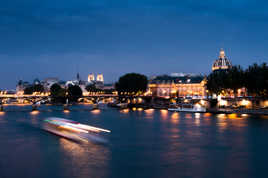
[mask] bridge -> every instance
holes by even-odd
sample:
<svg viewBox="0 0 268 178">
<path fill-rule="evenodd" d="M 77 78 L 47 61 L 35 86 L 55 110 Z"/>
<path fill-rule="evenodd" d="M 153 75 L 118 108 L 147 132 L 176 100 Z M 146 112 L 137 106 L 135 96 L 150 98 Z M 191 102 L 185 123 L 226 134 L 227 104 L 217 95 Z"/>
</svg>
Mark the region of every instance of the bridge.
<svg viewBox="0 0 268 178">
<path fill-rule="evenodd" d="M 0 97 L 0 103 L 12 103 L 17 104 L 19 103 L 24 104 L 22 103 L 33 104 L 42 101 L 49 101 L 51 97 L 50 96 L 48 93 L 44 94 L 45 93 L 39 94 L 40 93 L 35 93 L 31 95 L 21 94 L 2 94 L 1 92 Z M 128 100 L 131 102 L 137 100 L 135 99 L 139 100 L 144 99 L 149 97 L 151 96 L 135 96 L 131 95 L 127 96 L 119 96 L 116 94 L 102 94 L 96 93 L 92 94 L 86 93 L 88 94 L 83 94 L 83 95 L 79 100 L 79 101 L 86 102 L 98 103 L 100 101 L 106 101 L 117 100 L 124 101 Z"/>
</svg>

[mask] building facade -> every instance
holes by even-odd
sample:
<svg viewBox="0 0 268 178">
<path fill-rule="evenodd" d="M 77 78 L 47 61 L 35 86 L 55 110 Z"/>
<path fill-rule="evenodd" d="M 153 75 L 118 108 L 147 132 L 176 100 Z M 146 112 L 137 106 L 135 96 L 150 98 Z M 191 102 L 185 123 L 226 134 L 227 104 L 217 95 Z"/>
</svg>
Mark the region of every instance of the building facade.
<svg viewBox="0 0 268 178">
<path fill-rule="evenodd" d="M 152 96 L 159 97 L 167 98 L 174 97 L 185 97 L 200 98 L 204 98 L 206 95 L 206 86 L 205 88 L 206 81 L 205 77 L 200 75 L 188 75 L 184 74 L 186 75 L 175 77 L 177 76 L 167 76 L 169 75 L 158 76 L 149 82 L 149 91 L 148 91 Z"/>
</svg>

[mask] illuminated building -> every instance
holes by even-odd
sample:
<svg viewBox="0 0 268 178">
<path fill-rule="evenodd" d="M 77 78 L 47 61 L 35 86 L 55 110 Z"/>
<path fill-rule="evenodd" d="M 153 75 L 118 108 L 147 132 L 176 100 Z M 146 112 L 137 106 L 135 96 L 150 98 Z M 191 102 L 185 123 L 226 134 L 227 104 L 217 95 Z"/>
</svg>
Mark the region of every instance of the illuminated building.
<svg viewBox="0 0 268 178">
<path fill-rule="evenodd" d="M 203 76 L 191 75 L 178 76 L 178 77 L 174 76 L 170 76 L 164 75 L 162 76 L 158 76 L 151 80 L 149 84 L 149 92 L 152 96 L 168 98 L 171 97 L 189 97 L 204 98 L 206 95 L 206 89 L 205 85 L 206 81 L 204 77 Z"/>
<path fill-rule="evenodd" d="M 230 60 L 226 57 L 225 52 L 222 48 L 220 51 L 219 58 L 216 60 L 214 62 L 212 66 L 212 70 L 216 72 L 219 71 L 225 70 L 225 71 L 232 68 L 232 64 Z M 235 97 L 235 92 L 233 90 L 229 89 L 221 93 L 224 97 Z M 239 97 L 243 96 L 247 96 L 247 92 L 245 87 L 241 88 L 236 91 L 236 96 Z"/>
<path fill-rule="evenodd" d="M 88 75 L 88 82 L 92 82 L 95 81 L 94 73 L 93 75 L 92 73 Z"/>
<path fill-rule="evenodd" d="M 104 83 L 104 79 L 103 74 L 99 74 L 96 76 L 96 80 L 95 81 L 95 77 L 93 73 L 92 73 L 88 75 L 88 82 L 90 83 L 94 83 L 98 82 L 99 84 L 99 82 Z"/>
<path fill-rule="evenodd" d="M 225 70 L 231 68 L 232 66 L 231 62 L 229 61 L 225 55 L 225 53 L 223 49 L 222 50 L 221 48 L 219 57 L 218 59 L 214 61 L 212 68 L 213 71 L 218 70 Z"/>
</svg>

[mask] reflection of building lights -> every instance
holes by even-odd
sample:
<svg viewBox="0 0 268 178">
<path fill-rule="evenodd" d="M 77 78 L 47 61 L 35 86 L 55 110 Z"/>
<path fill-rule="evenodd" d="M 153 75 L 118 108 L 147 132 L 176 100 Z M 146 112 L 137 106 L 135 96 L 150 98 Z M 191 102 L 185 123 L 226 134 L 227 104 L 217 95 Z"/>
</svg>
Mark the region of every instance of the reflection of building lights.
<svg viewBox="0 0 268 178">
<path fill-rule="evenodd" d="M 261 115 L 261 118 L 264 119 L 268 119 L 268 115 Z"/>
<path fill-rule="evenodd" d="M 228 118 L 233 119 L 239 118 L 237 116 L 237 114 L 233 113 L 232 114 L 228 114 Z"/>
<path fill-rule="evenodd" d="M 179 119 L 179 113 L 176 112 L 172 113 L 171 118 L 172 119 L 176 119 L 174 120 Z"/>
<path fill-rule="evenodd" d="M 167 114 L 168 112 L 168 110 L 162 109 L 159 111 L 164 114 Z"/>
<path fill-rule="evenodd" d="M 227 128 L 227 123 L 225 118 L 218 118 L 218 120 L 217 124 L 219 128 L 219 131 L 222 132 Z"/>
<path fill-rule="evenodd" d="M 65 113 L 69 113 L 70 111 L 68 109 L 64 109 L 63 113 L 64 112 Z"/>
<path fill-rule="evenodd" d="M 100 114 L 101 110 L 100 112 L 100 109 L 95 109 L 91 111 L 91 113 L 96 114 Z"/>
<path fill-rule="evenodd" d="M 205 118 L 206 117 L 210 117 L 211 115 L 211 113 L 204 113 Z"/>
<path fill-rule="evenodd" d="M 186 115 L 185 113 L 185 118 L 190 119 L 192 118 L 192 114 L 187 113 Z"/>
<path fill-rule="evenodd" d="M 195 124 L 198 126 L 200 126 L 200 119 L 198 118 L 195 119 Z"/>
<path fill-rule="evenodd" d="M 1 110 L 0 115 L 4 115 L 6 113 L 2 111 Z"/>
<path fill-rule="evenodd" d="M 39 111 L 35 110 L 36 111 L 32 111 L 31 114 L 31 115 L 35 115 L 39 114 Z"/>
<path fill-rule="evenodd" d="M 129 109 L 124 109 L 119 112 L 123 113 L 128 113 L 129 111 Z"/>
<path fill-rule="evenodd" d="M 179 122 L 179 116 L 180 118 L 179 113 L 175 112 L 173 114 L 172 112 L 171 118 L 171 122 L 174 124 L 178 124 Z"/>
<path fill-rule="evenodd" d="M 154 111 L 154 109 L 148 109 L 144 110 L 147 115 L 148 113 L 148 115 L 153 113 Z"/>
<path fill-rule="evenodd" d="M 162 118 L 166 119 L 168 115 L 168 110 L 162 109 L 160 110 L 161 116 Z"/>
<path fill-rule="evenodd" d="M 226 118 L 226 114 L 218 114 L 217 117 L 218 118 L 222 119 Z"/>
<path fill-rule="evenodd" d="M 143 111 L 143 108 L 139 108 L 136 110 L 140 111 Z"/>
<path fill-rule="evenodd" d="M 195 113 L 195 118 L 198 119 L 199 119 L 201 114 L 199 113 Z"/>
<path fill-rule="evenodd" d="M 137 110 L 136 107 L 133 107 L 132 110 L 135 111 Z"/>
</svg>

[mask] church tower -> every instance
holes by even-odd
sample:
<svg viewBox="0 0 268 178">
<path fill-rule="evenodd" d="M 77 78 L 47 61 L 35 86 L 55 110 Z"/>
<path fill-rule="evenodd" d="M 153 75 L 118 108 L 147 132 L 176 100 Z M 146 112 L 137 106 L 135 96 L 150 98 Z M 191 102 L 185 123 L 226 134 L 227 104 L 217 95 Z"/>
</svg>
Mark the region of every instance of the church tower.
<svg viewBox="0 0 268 178">
<path fill-rule="evenodd" d="M 103 74 L 98 74 L 97 77 L 97 81 L 102 82 L 104 82 L 104 79 Z"/>
<path fill-rule="evenodd" d="M 88 75 L 88 82 L 94 82 L 95 78 L 93 73 L 92 73 Z"/>
</svg>

